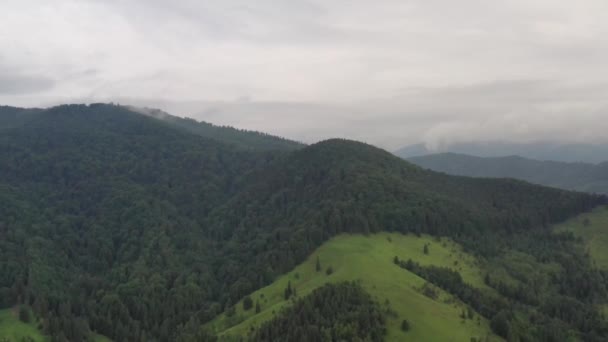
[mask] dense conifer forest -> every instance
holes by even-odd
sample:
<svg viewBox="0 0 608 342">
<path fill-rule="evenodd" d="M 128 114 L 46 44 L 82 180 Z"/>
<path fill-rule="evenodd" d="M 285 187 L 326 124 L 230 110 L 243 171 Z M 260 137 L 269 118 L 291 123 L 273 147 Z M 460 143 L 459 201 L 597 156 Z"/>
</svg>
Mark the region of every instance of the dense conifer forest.
<svg viewBox="0 0 608 342">
<path fill-rule="evenodd" d="M 0 109 L 0 309 L 21 305 L 32 307 L 43 331 L 55 341 L 77 341 L 91 339 L 93 331 L 117 341 L 204 341 L 213 338 L 200 327 L 237 303 L 240 299 L 294 267 L 329 238 L 343 232 L 367 234 L 384 231 L 449 236 L 470 252 L 484 258 L 499 258 L 506 249 L 525 250 L 540 260 L 558 263 L 564 270 L 553 275 L 548 288 L 531 284 L 515 289 L 494 283 L 490 276 L 488 283 L 511 300 L 507 303 L 484 302 L 486 312 L 500 335 L 551 341 L 552 337 L 537 331 L 569 329 L 592 341 L 608 337 L 608 333 L 593 304 L 606 299 L 606 274 L 592 268 L 583 252 L 569 251 L 574 238 L 569 235 L 552 235 L 548 226 L 606 202 L 605 197 L 541 187 L 514 180 L 473 179 L 426 171 L 373 146 L 346 140 L 329 140 L 306 147 L 270 148 L 267 135 L 248 148 L 228 143 L 229 134 L 218 140 L 162 120 L 157 120 L 116 105 L 65 105 L 44 110 Z M 340 319 L 317 325 L 306 306 L 334 293 L 343 293 L 328 310 L 333 315 L 357 301 L 370 316 L 368 338 L 378 339 L 382 320 L 366 296 L 353 283 L 327 288 L 299 301 L 296 308 L 270 322 L 254 335 L 258 340 L 281 333 L 300 316 L 317 327 L 296 332 L 301 337 L 316 333 L 338 334 Z M 469 299 L 457 276 L 440 270 L 415 268 L 413 272 L 425 272 L 432 282 Z M 520 306 L 524 306 L 530 323 L 518 323 Z M 361 334 L 360 326 L 345 329 L 344 334 Z M 284 141 L 270 138 L 272 146 Z M 551 289 L 539 298 L 538 290 Z"/>
<path fill-rule="evenodd" d="M 255 342 L 284 340 L 289 341 L 328 341 L 363 341 L 378 342 L 383 341 L 385 316 L 384 310 L 356 283 L 339 283 L 337 284 L 328 284 L 314 291 L 309 295 L 297 301 L 294 306 L 287 309 L 275 318 L 269 321 L 253 332 L 250 341 Z"/>
</svg>

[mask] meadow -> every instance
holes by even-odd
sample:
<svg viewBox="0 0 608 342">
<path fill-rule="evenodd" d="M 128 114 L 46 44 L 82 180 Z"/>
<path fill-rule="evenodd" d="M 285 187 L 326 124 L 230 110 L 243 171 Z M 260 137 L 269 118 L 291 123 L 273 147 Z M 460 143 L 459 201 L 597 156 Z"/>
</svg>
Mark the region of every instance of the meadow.
<svg viewBox="0 0 608 342">
<path fill-rule="evenodd" d="M 299 296 L 304 296 L 326 283 L 353 280 L 360 281 L 364 288 L 381 304 L 389 307 L 393 314 L 388 316 L 387 329 L 387 341 L 470 341 L 471 337 L 484 340 L 500 340 L 491 333 L 487 320 L 475 314 L 473 319 L 462 319 L 462 313 L 467 307 L 451 295 L 440 290 L 439 298 L 431 299 L 420 292 L 425 280 L 393 263 L 394 256 L 404 260 L 411 259 L 421 264 L 449 267 L 460 272 L 466 282 L 476 287 L 490 291 L 485 287 L 479 262 L 462 251 L 459 245 L 445 238 L 441 239 L 424 236 L 381 233 L 367 236 L 361 235 L 340 235 L 327 242 L 318 249 L 303 263 L 271 284 L 251 294 L 254 303 L 259 301 L 261 311 L 257 315 L 254 309 L 244 310 L 241 301 L 236 306 L 236 313 L 230 317 L 222 314 L 207 326 L 219 334 L 224 341 L 247 335 L 249 331 L 275 315 L 292 302 L 284 299 L 284 292 L 289 282 Z M 405 318 L 412 328 L 407 332 L 401 331 L 401 323 Z M 321 265 L 321 271 L 316 270 L 317 259 Z M 330 275 L 326 274 L 329 267 L 334 271 Z M 427 244 L 428 254 L 423 253 Z"/>
</svg>

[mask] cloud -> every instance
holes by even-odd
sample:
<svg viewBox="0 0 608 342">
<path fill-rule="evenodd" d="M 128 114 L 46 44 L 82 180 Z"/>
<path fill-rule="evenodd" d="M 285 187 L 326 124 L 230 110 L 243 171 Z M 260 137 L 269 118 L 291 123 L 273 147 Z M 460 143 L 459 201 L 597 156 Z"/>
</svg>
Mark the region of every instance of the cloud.
<svg viewBox="0 0 608 342">
<path fill-rule="evenodd" d="M 373 2 L 361 0 L 270 0 L 182 1 L 92 0 L 23 1 L 5 0 L 0 18 L 1 65 L 11 65 L 12 74 L 0 69 L 0 102 L 36 106 L 51 103 L 85 100 L 127 101 L 160 106 L 167 110 L 220 123 L 267 131 L 308 141 L 340 135 L 368 141 L 388 148 L 423 140 L 434 146 L 462 140 L 495 137 L 514 140 L 544 139 L 604 140 L 606 75 L 601 72 L 608 57 L 608 24 L 602 14 L 608 12 L 608 1 L 590 0 L 562 3 L 549 0 L 508 0 L 497 2 L 478 0 L 447 1 L 433 0 L 382 0 Z"/>
<path fill-rule="evenodd" d="M 41 76 L 21 74 L 2 72 L 0 75 L 0 95 L 7 95 L 28 94 L 41 92 L 53 88 L 54 82 L 52 79 Z"/>
</svg>

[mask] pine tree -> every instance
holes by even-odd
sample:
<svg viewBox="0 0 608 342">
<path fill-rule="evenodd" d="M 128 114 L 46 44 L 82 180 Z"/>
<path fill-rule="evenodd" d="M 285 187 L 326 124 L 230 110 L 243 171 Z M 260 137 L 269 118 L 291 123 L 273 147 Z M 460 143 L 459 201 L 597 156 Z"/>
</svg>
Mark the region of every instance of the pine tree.
<svg viewBox="0 0 608 342">
<path fill-rule="evenodd" d="M 253 302 L 250 296 L 246 296 L 243 301 L 243 309 L 246 311 L 252 308 L 253 304 Z"/>
<path fill-rule="evenodd" d="M 284 295 L 284 299 L 287 300 L 292 296 L 293 292 L 291 285 L 291 283 L 289 280 L 287 288 L 285 290 Z"/>
<path fill-rule="evenodd" d="M 31 318 L 30 313 L 28 308 L 24 306 L 21 306 L 19 309 L 19 318 L 22 322 L 26 323 L 30 323 L 31 322 Z"/>
</svg>

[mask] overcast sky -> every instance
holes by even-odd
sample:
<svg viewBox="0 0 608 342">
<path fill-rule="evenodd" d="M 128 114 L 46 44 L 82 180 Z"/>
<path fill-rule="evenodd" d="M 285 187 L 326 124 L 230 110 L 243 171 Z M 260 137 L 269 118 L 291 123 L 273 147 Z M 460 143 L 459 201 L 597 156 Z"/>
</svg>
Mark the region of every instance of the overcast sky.
<svg viewBox="0 0 608 342">
<path fill-rule="evenodd" d="M 140 0 L 0 0 L 0 104 L 37 107 L 62 102 L 112 101 L 158 107 L 178 115 L 264 131 L 309 142 L 336 136 L 363 140 L 390 149 L 422 141 L 433 147 L 467 140 L 549 140 L 595 142 L 608 142 L 608 0 L 561 1 L 557 0 L 274 0 Z"/>
</svg>

